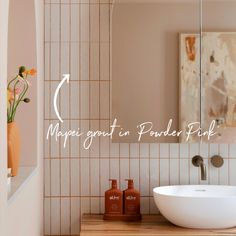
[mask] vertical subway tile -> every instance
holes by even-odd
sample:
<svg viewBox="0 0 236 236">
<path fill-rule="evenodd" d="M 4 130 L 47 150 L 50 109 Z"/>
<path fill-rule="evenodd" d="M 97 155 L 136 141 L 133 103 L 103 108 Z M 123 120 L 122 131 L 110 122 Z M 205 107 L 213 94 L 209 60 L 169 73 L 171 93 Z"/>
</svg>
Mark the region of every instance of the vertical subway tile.
<svg viewBox="0 0 236 236">
<path fill-rule="evenodd" d="M 91 214 L 99 214 L 100 212 L 100 198 L 98 197 L 91 197 Z"/>
<path fill-rule="evenodd" d="M 232 185 L 236 185 L 236 170 L 235 172 L 236 168 L 236 159 L 230 159 L 229 162 L 229 184 Z"/>
<path fill-rule="evenodd" d="M 82 43 L 81 44 L 81 49 L 80 47 L 81 53 L 80 51 L 81 55 L 80 61 L 81 69 L 80 67 L 81 78 L 79 79 L 84 80 L 89 80 L 89 63 L 90 59 L 89 56 L 90 54 L 89 43 L 84 42 Z"/>
<path fill-rule="evenodd" d="M 219 155 L 221 155 L 224 159 L 229 157 L 229 144 L 219 144 Z"/>
<path fill-rule="evenodd" d="M 210 144 L 209 149 L 209 156 L 210 154 L 209 158 L 210 157 L 214 155 L 218 155 L 219 151 L 219 147 L 218 144 Z M 206 157 L 208 158 L 208 154 Z"/>
<path fill-rule="evenodd" d="M 160 186 L 170 185 L 169 184 L 169 160 L 167 159 L 160 159 Z"/>
<path fill-rule="evenodd" d="M 109 42 L 109 37 L 110 33 L 109 31 L 110 17 L 110 13 L 109 4 L 101 4 L 100 7 L 100 40 L 103 42 Z"/>
<path fill-rule="evenodd" d="M 80 198 L 76 197 L 78 198 L 71 198 L 71 235 L 79 235 L 80 233 Z"/>
<path fill-rule="evenodd" d="M 101 157 L 108 158 L 109 158 L 109 149 L 110 141 L 110 137 L 102 137 L 100 140 L 100 147 Z M 102 131 L 110 132 L 109 131 L 109 126 L 110 128 L 109 121 L 107 120 L 100 120 L 100 127 Z"/>
<path fill-rule="evenodd" d="M 140 192 L 142 196 L 148 196 L 149 194 L 149 187 L 150 189 L 149 182 L 149 160 L 147 159 L 140 159 Z"/>
<path fill-rule="evenodd" d="M 189 144 L 187 143 L 181 143 L 180 142 L 179 147 L 180 158 L 188 158 L 189 152 Z"/>
<path fill-rule="evenodd" d="M 122 189 L 126 189 L 127 187 L 127 181 L 124 180 L 129 179 L 129 159 L 121 159 L 120 162 L 120 188 Z"/>
<path fill-rule="evenodd" d="M 139 159 L 132 158 L 131 160 L 130 158 L 130 178 L 134 180 L 134 187 L 137 189 L 141 188 L 140 187 L 139 179 L 140 175 L 139 171 L 140 167 L 140 163 Z"/>
<path fill-rule="evenodd" d="M 80 137 L 73 137 L 72 139 L 71 137 L 70 144 L 70 156 L 71 154 L 70 158 L 78 158 L 79 156 L 79 147 L 78 142 L 79 144 Z M 77 131 L 79 132 L 77 133 L 81 133 L 81 132 L 79 124 L 79 121 L 75 120 L 74 120 L 69 121 L 71 122 L 71 129 Z"/>
<path fill-rule="evenodd" d="M 100 138 L 98 137 L 94 138 L 93 137 L 93 142 L 90 148 L 90 157 L 93 158 L 99 158 L 100 152 Z M 99 120 L 91 120 L 90 123 L 91 130 L 95 132 L 95 131 L 99 130 Z"/>
<path fill-rule="evenodd" d="M 147 143 L 141 143 L 140 146 L 140 158 L 149 158 L 149 154 L 150 156 L 149 151 L 149 144 Z"/>
<path fill-rule="evenodd" d="M 133 158 L 139 158 L 139 144 L 137 143 L 131 143 L 130 146 L 130 157 Z"/>
<path fill-rule="evenodd" d="M 61 41 L 69 41 L 70 37 L 70 5 L 68 4 L 61 4 L 61 26 L 60 24 L 61 32 Z"/>
<path fill-rule="evenodd" d="M 159 144 L 153 143 L 151 144 L 150 145 L 150 158 L 158 158 L 159 156 Z"/>
<path fill-rule="evenodd" d="M 170 144 L 170 158 L 178 158 L 179 156 L 179 144 Z"/>
<path fill-rule="evenodd" d="M 153 194 L 153 188 L 154 188 L 159 186 L 159 160 L 157 159 L 150 159 L 150 191 L 149 195 L 152 196 Z"/>
<path fill-rule="evenodd" d="M 228 185 L 229 183 L 229 161 L 228 159 L 224 159 L 224 164 L 219 170 L 219 184 L 222 185 Z"/>
<path fill-rule="evenodd" d="M 61 198 L 61 235 L 69 235 L 70 233 L 70 199 L 68 198 Z"/>
<path fill-rule="evenodd" d="M 80 80 L 79 76 L 80 62 L 80 50 L 79 43 L 75 42 L 72 42 L 70 46 L 70 51 L 71 49 L 70 55 L 70 59 L 71 61 L 70 66 L 70 70 L 71 80 Z"/>
<path fill-rule="evenodd" d="M 50 174 L 51 170 L 50 169 L 50 160 L 46 159 L 44 161 L 44 196 L 50 196 L 51 183 L 50 180 Z"/>
<path fill-rule="evenodd" d="M 80 174 L 81 180 L 81 196 L 89 196 L 90 194 L 90 180 L 91 182 L 90 175 L 90 163 L 89 159 L 85 158 L 82 158 L 80 163 L 81 163 L 80 171 L 81 175 Z"/>
<path fill-rule="evenodd" d="M 109 80 L 110 76 L 110 60 L 109 62 L 110 54 L 110 44 L 108 43 L 100 43 L 100 80 L 106 81 Z"/>
<path fill-rule="evenodd" d="M 80 148 L 79 146 L 80 152 L 80 157 L 83 158 L 89 158 L 90 154 L 89 145 L 91 145 L 89 140 L 86 138 L 88 137 L 87 134 L 90 129 L 90 121 L 88 120 L 81 120 L 80 123 L 80 127 L 81 131 L 83 134 L 80 139 Z"/>
<path fill-rule="evenodd" d="M 61 196 L 69 196 L 70 194 L 70 164 L 68 159 L 62 159 L 61 162 L 61 181 L 60 179 L 61 187 Z"/>
<path fill-rule="evenodd" d="M 60 141 L 56 140 L 55 134 L 54 136 L 51 136 L 50 139 L 50 156 L 51 158 L 54 157 L 58 158 L 59 156 L 59 142 Z M 57 125 L 57 121 L 51 121 L 50 125 L 49 123 L 50 127 L 48 128 L 52 127 L 53 128 Z M 50 135 L 50 130 L 49 133 Z"/>
<path fill-rule="evenodd" d="M 200 145 L 200 155 L 204 158 L 208 158 L 209 154 L 209 144 L 206 143 L 202 143 L 198 145 Z"/>
<path fill-rule="evenodd" d="M 230 144 L 229 149 L 229 157 L 232 158 L 236 158 L 236 144 Z"/>
<path fill-rule="evenodd" d="M 46 119 L 49 119 L 50 117 L 50 84 L 49 82 L 45 82 L 44 85 L 44 95 L 45 93 L 44 98 L 44 114 Z"/>
<path fill-rule="evenodd" d="M 189 153 L 190 157 L 188 158 L 191 158 L 196 155 L 197 155 L 201 154 L 199 152 L 199 143 L 191 143 L 189 146 Z"/>
<path fill-rule="evenodd" d="M 98 42 L 99 40 L 99 10 L 100 7 L 99 4 L 91 4 L 90 7 L 90 40 L 93 42 Z"/>
<path fill-rule="evenodd" d="M 60 202 L 60 198 L 52 198 L 51 201 L 51 212 L 50 210 L 51 214 L 51 235 L 58 235 L 62 234 L 60 232 L 61 227 L 60 216 L 60 210 L 61 206 Z"/>
<path fill-rule="evenodd" d="M 44 37 L 44 41 L 50 41 L 50 18 L 51 14 L 50 9 L 51 11 L 51 5 L 49 4 L 44 4 L 44 10 L 45 18 L 44 16 L 45 22 L 44 32 L 45 31 Z"/>
<path fill-rule="evenodd" d="M 72 139 L 69 137 L 64 136 L 59 139 L 61 140 L 60 147 L 60 154 L 62 158 L 69 158 L 70 140 Z M 64 123 L 60 123 L 62 133 L 68 132 L 69 128 L 69 122 L 67 121 L 62 122 Z"/>
<path fill-rule="evenodd" d="M 71 7 L 71 41 L 74 42 L 78 42 L 80 38 L 79 32 L 80 34 L 80 4 L 71 4 L 70 9 Z"/>
<path fill-rule="evenodd" d="M 180 161 L 179 171 L 180 179 L 180 183 L 181 185 L 185 185 L 189 184 L 189 159 L 185 159 L 181 158 Z"/>
<path fill-rule="evenodd" d="M 160 146 L 160 158 L 169 158 L 169 144 L 163 143 L 161 143 Z"/>
<path fill-rule="evenodd" d="M 60 50 L 59 43 L 55 42 L 53 42 L 52 44 L 51 42 L 50 52 L 51 50 L 50 62 L 51 68 L 50 72 L 51 72 L 50 76 L 50 80 L 59 80 L 60 78 L 60 72 L 59 74 L 60 68 L 60 63 L 59 65 L 60 59 Z"/>
<path fill-rule="evenodd" d="M 90 46 L 90 80 L 99 80 L 99 75 L 100 77 L 99 72 L 100 72 L 99 67 L 100 63 L 99 62 L 99 53 L 100 55 L 99 43 L 91 43 Z"/>
<path fill-rule="evenodd" d="M 70 105 L 69 103 L 70 109 L 70 118 L 73 119 L 78 119 L 80 114 L 80 96 L 79 83 L 74 81 L 70 81 Z"/>
<path fill-rule="evenodd" d="M 70 92 L 70 85 L 66 83 L 60 90 L 60 106 L 59 104 L 60 114 L 62 119 L 68 119 L 70 116 L 70 103 L 73 103 L 73 101 L 71 101 Z"/>
<path fill-rule="evenodd" d="M 44 158 L 49 158 L 50 156 L 50 144 L 49 146 L 50 141 L 50 137 L 48 138 L 47 139 L 47 134 L 49 126 L 49 124 L 50 124 L 48 120 L 44 120 Z"/>
<path fill-rule="evenodd" d="M 90 166 L 91 180 L 90 179 L 91 192 L 91 196 L 99 196 L 99 191 L 100 191 L 99 187 L 100 181 L 99 177 L 100 177 L 99 159 L 91 159 L 90 164 L 91 162 Z"/>
<path fill-rule="evenodd" d="M 51 196 L 60 196 L 60 160 L 51 160 Z"/>
<path fill-rule="evenodd" d="M 111 141 L 110 146 L 110 157 L 113 158 L 118 158 L 119 156 L 119 143 L 112 143 Z"/>
<path fill-rule="evenodd" d="M 44 235 L 50 235 L 51 221 L 51 214 L 50 209 L 51 205 L 50 207 L 51 202 L 50 198 L 44 198 Z"/>
<path fill-rule="evenodd" d="M 129 156 L 129 144 L 127 143 L 121 143 L 120 146 L 120 157 L 123 158 L 128 158 Z"/>
<path fill-rule="evenodd" d="M 109 86 L 110 86 L 109 82 L 102 81 L 104 82 L 100 82 L 100 118 L 103 119 L 109 119 L 110 115 L 110 91 Z"/>
<path fill-rule="evenodd" d="M 189 163 L 190 179 L 190 184 L 199 184 L 199 168 L 192 165 L 191 160 L 191 158 Z"/>
<path fill-rule="evenodd" d="M 79 196 L 80 194 L 80 161 L 76 159 L 72 159 L 71 162 L 71 171 L 70 175 L 71 181 L 70 179 L 71 188 L 70 186 L 71 190 L 71 195 L 74 196 Z"/>
<path fill-rule="evenodd" d="M 120 159 L 110 159 L 110 177 L 111 179 L 115 179 L 119 180 L 120 176 L 119 160 Z"/>
<path fill-rule="evenodd" d="M 179 159 L 172 159 L 170 162 L 170 184 L 173 185 L 178 185 L 179 183 Z"/>
<path fill-rule="evenodd" d="M 61 63 L 60 67 L 61 75 L 60 75 L 61 77 L 65 74 L 69 74 L 70 69 L 69 65 L 70 67 L 70 46 L 68 42 L 62 42 L 60 48 L 61 46 Z M 61 81 L 62 78 L 60 78 Z"/>
<path fill-rule="evenodd" d="M 80 84 L 80 90 L 81 96 L 80 94 L 81 104 L 80 102 L 81 108 L 81 119 L 88 119 L 89 117 L 89 82 L 87 82 L 81 81 Z"/>
<path fill-rule="evenodd" d="M 81 215 L 86 214 L 90 214 L 91 209 L 90 208 L 90 198 L 88 197 L 81 197 Z"/>
<path fill-rule="evenodd" d="M 82 42 L 88 42 L 89 40 L 89 28 L 90 30 L 89 23 L 90 23 L 89 20 L 89 5 L 87 4 L 81 4 L 80 7 L 80 17 L 81 25 L 80 23 L 81 31 L 81 38 L 80 38 Z"/>
<path fill-rule="evenodd" d="M 140 201 L 141 203 L 141 210 L 140 208 L 141 214 L 145 214 L 143 215 L 148 214 L 149 214 L 149 198 L 147 197 L 141 197 Z"/>
<path fill-rule="evenodd" d="M 98 100 L 99 96 L 99 82 L 93 82 L 95 81 L 91 82 L 90 83 L 90 119 L 99 119 L 99 98 Z"/>
<path fill-rule="evenodd" d="M 56 4 L 51 4 L 51 19 L 50 17 L 51 21 L 50 20 L 51 24 L 51 41 L 56 41 L 58 42 L 60 38 L 60 5 Z"/>
<path fill-rule="evenodd" d="M 49 81 L 51 79 L 50 76 L 50 61 L 51 53 L 50 42 L 45 42 L 44 51 L 44 80 Z M 45 94 L 46 96 L 46 92 L 45 90 Z"/>
<path fill-rule="evenodd" d="M 109 187 L 110 183 L 109 182 L 109 159 L 100 159 L 100 170 L 102 174 L 101 177 L 100 183 L 101 185 L 100 184 L 101 190 L 100 188 L 100 193 L 104 193 Z"/>
</svg>

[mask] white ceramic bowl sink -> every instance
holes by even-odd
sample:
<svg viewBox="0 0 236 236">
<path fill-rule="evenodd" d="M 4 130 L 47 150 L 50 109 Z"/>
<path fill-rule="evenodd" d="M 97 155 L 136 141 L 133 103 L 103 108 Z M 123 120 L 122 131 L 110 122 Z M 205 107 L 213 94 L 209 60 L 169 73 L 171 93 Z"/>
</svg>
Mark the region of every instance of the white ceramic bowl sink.
<svg viewBox="0 0 236 236">
<path fill-rule="evenodd" d="M 211 229 L 228 228 L 236 226 L 236 187 L 232 186 L 224 186 L 202 185 L 182 185 L 178 186 L 167 186 L 154 188 L 153 190 L 155 202 L 160 211 L 164 217 L 174 224 L 183 227 L 192 228 L 207 229 Z"/>
</svg>

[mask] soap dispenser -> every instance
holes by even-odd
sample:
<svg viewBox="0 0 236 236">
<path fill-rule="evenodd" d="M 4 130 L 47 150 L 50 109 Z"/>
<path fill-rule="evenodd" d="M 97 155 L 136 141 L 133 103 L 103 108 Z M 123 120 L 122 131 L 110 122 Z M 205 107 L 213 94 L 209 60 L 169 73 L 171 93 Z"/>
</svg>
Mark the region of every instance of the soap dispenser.
<svg viewBox="0 0 236 236">
<path fill-rule="evenodd" d="M 105 193 L 105 216 L 108 215 L 122 215 L 123 211 L 123 192 L 117 188 L 117 180 L 113 179 L 108 180 L 112 182 L 112 184 L 111 189 L 107 190 Z"/>
<path fill-rule="evenodd" d="M 132 179 L 128 179 L 125 181 L 128 181 L 128 187 L 125 191 L 124 189 L 124 214 L 127 215 L 140 215 L 140 195 L 139 191 L 135 190 L 134 188 L 134 184 Z"/>
</svg>

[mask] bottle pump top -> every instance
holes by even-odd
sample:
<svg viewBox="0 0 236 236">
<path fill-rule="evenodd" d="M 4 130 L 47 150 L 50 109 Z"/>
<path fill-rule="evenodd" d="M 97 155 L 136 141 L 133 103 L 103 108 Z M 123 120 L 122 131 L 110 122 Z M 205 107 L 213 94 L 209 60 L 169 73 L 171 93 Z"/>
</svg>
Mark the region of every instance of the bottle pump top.
<svg viewBox="0 0 236 236">
<path fill-rule="evenodd" d="M 127 182 L 128 180 L 128 189 L 133 189 L 134 188 L 133 179 L 126 179 Z"/>
<path fill-rule="evenodd" d="M 112 182 L 112 189 L 116 189 L 117 187 L 117 180 L 115 179 L 110 179 L 108 180 Z"/>
</svg>

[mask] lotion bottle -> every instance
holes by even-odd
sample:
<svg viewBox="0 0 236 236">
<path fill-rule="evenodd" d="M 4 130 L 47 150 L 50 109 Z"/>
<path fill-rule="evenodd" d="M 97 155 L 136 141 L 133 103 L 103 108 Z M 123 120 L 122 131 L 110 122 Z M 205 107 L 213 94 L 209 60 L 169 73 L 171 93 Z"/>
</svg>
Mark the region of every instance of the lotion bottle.
<svg viewBox="0 0 236 236">
<path fill-rule="evenodd" d="M 105 192 L 105 214 L 108 215 L 121 215 L 123 212 L 123 192 L 118 189 L 117 186 L 117 180 L 113 179 L 108 180 L 112 182 L 112 184 L 111 189 L 110 189 Z"/>
<path fill-rule="evenodd" d="M 134 187 L 133 181 L 134 180 L 130 179 L 125 180 L 128 181 L 128 187 L 125 191 L 124 189 L 124 214 L 127 215 L 140 215 L 140 195 L 139 191 L 135 190 Z"/>
</svg>

